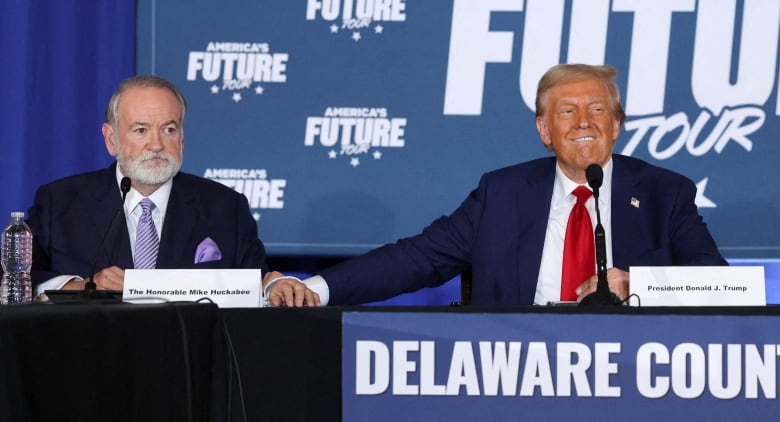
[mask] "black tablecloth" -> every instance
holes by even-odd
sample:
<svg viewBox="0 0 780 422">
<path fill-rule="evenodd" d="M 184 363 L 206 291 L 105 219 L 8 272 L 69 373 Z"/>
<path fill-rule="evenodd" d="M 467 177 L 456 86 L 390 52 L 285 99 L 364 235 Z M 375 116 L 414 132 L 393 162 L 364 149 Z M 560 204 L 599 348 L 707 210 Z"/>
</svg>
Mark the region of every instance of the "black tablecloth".
<svg viewBox="0 0 780 422">
<path fill-rule="evenodd" d="M 122 420 L 145 421 L 201 421 L 210 419 L 214 384 L 211 376 L 214 366 L 215 328 L 219 311 L 213 304 L 182 304 L 144 305 L 115 304 L 55 305 L 35 304 L 0 308 L 0 421 L 115 421 Z"/>
</svg>

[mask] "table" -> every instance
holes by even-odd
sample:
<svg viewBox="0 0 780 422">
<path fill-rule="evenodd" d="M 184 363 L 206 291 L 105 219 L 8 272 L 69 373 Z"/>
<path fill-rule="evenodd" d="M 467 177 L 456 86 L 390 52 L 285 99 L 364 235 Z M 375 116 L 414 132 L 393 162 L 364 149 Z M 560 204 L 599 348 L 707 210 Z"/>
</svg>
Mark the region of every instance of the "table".
<svg viewBox="0 0 780 422">
<path fill-rule="evenodd" d="M 729 319 L 780 317 L 780 307 L 750 308 L 644 308 L 456 307 L 341 307 L 289 309 L 219 309 L 210 304 L 185 303 L 145 305 L 87 303 L 62 305 L 35 304 L 0 308 L 0 421 L 92 421 L 123 420 L 146 421 L 283 421 L 346 420 L 342 402 L 342 375 L 352 362 L 344 362 L 342 323 L 347 315 L 380 313 L 392 318 L 456 316 L 467 321 L 493 315 L 529 315 L 581 320 L 583 315 L 603 317 L 610 321 L 630 320 L 636 332 L 666 316 L 695 319 L 710 316 Z M 745 335 L 759 335 L 766 342 L 766 330 L 758 329 Z M 611 333 L 613 339 L 622 339 L 622 333 Z M 754 402 L 753 408 L 758 410 L 763 402 Z M 597 326 L 592 331 L 602 337 Z"/>
</svg>

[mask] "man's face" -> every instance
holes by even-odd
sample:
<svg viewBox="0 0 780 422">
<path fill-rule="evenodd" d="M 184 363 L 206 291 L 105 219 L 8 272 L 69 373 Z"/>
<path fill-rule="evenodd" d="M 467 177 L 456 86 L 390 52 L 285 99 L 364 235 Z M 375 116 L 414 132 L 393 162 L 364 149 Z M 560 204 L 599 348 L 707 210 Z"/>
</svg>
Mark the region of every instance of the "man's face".
<svg viewBox="0 0 780 422">
<path fill-rule="evenodd" d="M 118 118 L 116 130 L 108 124 L 103 124 L 102 128 L 106 146 L 110 154 L 116 157 L 122 174 L 131 178 L 134 187 L 140 191 L 139 185 L 146 185 L 153 188 L 149 193 L 173 177 L 180 169 L 183 151 L 183 134 L 181 124 L 181 106 L 175 95 L 166 89 L 149 87 L 131 87 L 121 94 L 118 107 Z"/>
<path fill-rule="evenodd" d="M 615 143 L 620 131 L 620 122 L 614 116 L 613 107 L 606 84 L 598 79 L 592 79 L 555 86 L 546 93 L 545 105 L 542 116 L 537 117 L 536 123 L 542 142 L 554 151 L 562 171 L 572 180 L 579 183 L 586 183 L 585 170 L 589 164 L 605 165 L 609 160 Z"/>
</svg>

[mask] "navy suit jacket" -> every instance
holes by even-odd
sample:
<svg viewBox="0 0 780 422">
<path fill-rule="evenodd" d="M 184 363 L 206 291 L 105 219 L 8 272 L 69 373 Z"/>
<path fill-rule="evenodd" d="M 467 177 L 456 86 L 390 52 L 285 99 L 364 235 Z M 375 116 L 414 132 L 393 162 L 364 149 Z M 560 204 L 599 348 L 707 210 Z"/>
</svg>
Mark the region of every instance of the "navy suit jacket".
<svg viewBox="0 0 780 422">
<path fill-rule="evenodd" d="M 126 222 L 121 212 L 109 231 L 116 212 L 122 207 L 122 199 L 116 179 L 116 162 L 106 169 L 64 178 L 40 187 L 36 193 L 33 207 L 29 211 L 29 224 L 33 232 L 34 240 L 32 279 L 34 285 L 58 275 L 79 275 L 86 278 L 91 275 L 93 260 L 97 271 L 115 265 L 124 269 L 134 268 Z M 216 182 L 192 175 L 179 172 L 174 178 L 161 234 L 157 268 L 259 268 L 266 272 L 265 251 L 262 242 L 258 239 L 256 222 L 250 213 L 246 197 Z M 208 236 L 216 243 L 221 251 L 221 260 L 194 264 L 197 246 Z M 99 246 L 104 235 L 108 236 L 103 247 Z"/>
<path fill-rule="evenodd" d="M 330 304 L 352 304 L 383 300 L 401 293 L 442 284 L 471 266 L 473 277 L 471 302 L 475 304 L 508 305 L 529 305 L 533 303 L 539 273 L 556 170 L 556 157 L 548 157 L 497 170 L 483 175 L 478 186 L 451 215 L 437 219 L 420 234 L 374 250 L 322 272 L 330 290 Z M 626 271 L 632 266 L 685 265 L 727 265 L 698 212 L 694 202 L 696 189 L 692 181 L 678 174 L 630 157 L 614 155 L 611 194 L 611 218 L 613 266 Z M 639 200 L 639 207 L 632 205 L 632 198 Z"/>
</svg>

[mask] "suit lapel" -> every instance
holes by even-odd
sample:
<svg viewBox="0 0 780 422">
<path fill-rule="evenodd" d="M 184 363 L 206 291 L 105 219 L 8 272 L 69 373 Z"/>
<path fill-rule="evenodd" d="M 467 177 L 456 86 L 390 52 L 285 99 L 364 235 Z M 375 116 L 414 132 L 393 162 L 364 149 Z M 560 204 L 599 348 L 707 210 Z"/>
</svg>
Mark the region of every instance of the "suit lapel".
<svg viewBox="0 0 780 422">
<path fill-rule="evenodd" d="M 122 205 L 122 199 L 116 180 L 116 162 L 101 173 L 100 181 L 92 190 L 93 194 L 92 198 L 94 202 L 88 205 L 85 210 L 86 221 L 92 222 L 97 237 L 95 247 L 98 248 L 105 235 L 105 242 L 100 251 L 96 251 L 96 267 L 99 269 L 114 265 L 124 268 L 132 268 L 132 258 L 127 225 L 122 211 L 118 216 L 117 211 Z M 115 224 L 108 233 L 109 225 Z M 116 222 L 112 221 L 116 215 Z"/>
<path fill-rule="evenodd" d="M 633 238 L 632 234 L 637 232 L 636 228 L 642 223 L 639 206 L 645 199 L 640 191 L 638 173 L 637 169 L 629 169 L 629 163 L 617 155 L 613 155 L 613 164 L 611 211 L 613 266 L 627 271 L 632 258 L 637 256 L 644 245 L 639 244 L 638 239 Z"/>
<path fill-rule="evenodd" d="M 518 293 L 518 303 L 532 303 L 535 295 L 536 284 L 538 280 L 546 231 L 555 176 L 555 161 L 554 157 L 545 162 L 540 171 L 529 171 L 528 188 L 520 190 L 517 198 L 518 210 L 518 226 L 523 228 L 522 232 L 517 234 L 523 238 L 519 243 L 518 255 L 519 259 L 518 272 L 516 276 L 519 288 Z"/>
<path fill-rule="evenodd" d="M 197 195 L 178 176 L 174 178 L 163 227 L 157 264 L 157 268 L 180 268 L 186 264 L 192 264 L 194 260 L 194 248 L 190 248 L 190 241 L 200 218 Z"/>
</svg>

